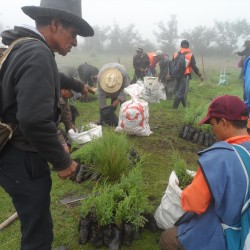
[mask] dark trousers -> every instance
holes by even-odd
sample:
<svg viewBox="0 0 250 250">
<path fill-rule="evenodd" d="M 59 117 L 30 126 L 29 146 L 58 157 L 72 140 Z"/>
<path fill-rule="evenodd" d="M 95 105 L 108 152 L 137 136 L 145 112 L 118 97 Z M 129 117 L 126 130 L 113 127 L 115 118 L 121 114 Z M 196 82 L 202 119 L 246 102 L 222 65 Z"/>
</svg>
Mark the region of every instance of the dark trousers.
<svg viewBox="0 0 250 250">
<path fill-rule="evenodd" d="M 176 96 L 173 104 L 173 108 L 176 109 L 177 109 L 180 103 L 180 101 L 185 108 L 186 106 L 187 93 L 188 89 L 189 81 L 188 75 L 187 77 L 177 78 L 175 80 L 175 86 Z"/>
<path fill-rule="evenodd" d="M 21 232 L 22 236 L 21 241 L 21 250 L 50 250 L 53 239 L 53 225 L 50 210 L 50 193 L 52 184 L 50 174 L 50 170 L 47 162 L 42 159 L 38 153 L 24 151 L 17 148 L 8 143 L 0 154 L 0 185 L 11 197 L 21 223 Z"/>
</svg>

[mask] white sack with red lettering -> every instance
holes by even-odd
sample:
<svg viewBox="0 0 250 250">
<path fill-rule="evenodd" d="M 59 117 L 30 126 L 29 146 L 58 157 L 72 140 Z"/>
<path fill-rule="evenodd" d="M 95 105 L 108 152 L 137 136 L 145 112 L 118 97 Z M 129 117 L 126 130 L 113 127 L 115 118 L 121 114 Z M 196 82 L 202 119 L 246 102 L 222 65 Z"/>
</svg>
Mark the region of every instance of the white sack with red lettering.
<svg viewBox="0 0 250 250">
<path fill-rule="evenodd" d="M 131 99 L 131 100 L 124 102 L 121 106 L 119 114 L 119 120 L 118 125 L 115 130 L 117 132 L 125 132 L 131 135 L 148 136 L 153 133 L 150 130 L 149 123 L 148 125 L 149 115 L 148 102 L 145 101 L 141 99 Z"/>
</svg>

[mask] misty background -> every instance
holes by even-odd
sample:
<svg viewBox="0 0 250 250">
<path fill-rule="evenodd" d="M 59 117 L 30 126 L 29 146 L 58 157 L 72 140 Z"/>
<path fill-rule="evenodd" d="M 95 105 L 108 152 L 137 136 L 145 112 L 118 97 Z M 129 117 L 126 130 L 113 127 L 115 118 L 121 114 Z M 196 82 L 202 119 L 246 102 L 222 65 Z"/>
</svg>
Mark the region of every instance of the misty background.
<svg viewBox="0 0 250 250">
<path fill-rule="evenodd" d="M 78 50 L 94 54 L 99 53 L 135 53 L 135 49 L 140 46 L 146 51 L 153 51 L 157 49 L 161 49 L 170 55 L 179 48 L 180 40 L 185 39 L 189 40 L 191 49 L 195 52 L 207 55 L 232 55 L 234 51 L 243 49 L 242 46 L 247 37 L 250 37 L 249 8 L 249 2 L 246 0 L 212 0 L 208 1 L 200 0 L 191 0 L 187 1 L 181 0 L 128 0 L 124 1 L 114 0 L 82 0 L 82 8 L 83 18 L 95 29 L 95 36 L 91 38 L 79 38 Z M 0 31 L 11 28 L 15 25 L 19 25 L 26 24 L 34 26 L 34 21 L 24 14 L 21 9 L 22 6 L 31 5 L 39 6 L 40 0 L 12 0 L 2 2 L 0 12 Z"/>
</svg>

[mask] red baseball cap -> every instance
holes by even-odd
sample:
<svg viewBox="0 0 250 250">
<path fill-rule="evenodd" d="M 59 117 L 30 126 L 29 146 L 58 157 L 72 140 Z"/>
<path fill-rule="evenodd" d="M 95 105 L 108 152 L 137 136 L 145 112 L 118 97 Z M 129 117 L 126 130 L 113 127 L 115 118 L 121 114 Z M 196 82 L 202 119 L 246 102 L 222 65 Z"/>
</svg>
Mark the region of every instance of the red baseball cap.
<svg viewBox="0 0 250 250">
<path fill-rule="evenodd" d="M 235 96 L 228 95 L 224 95 L 218 97 L 214 99 L 213 100 L 209 106 L 208 111 L 206 117 L 201 120 L 198 124 L 200 125 L 209 123 L 210 118 L 223 118 L 230 121 L 244 120 L 248 120 L 248 116 L 242 116 L 242 111 L 247 110 L 247 106 L 245 104 L 239 97 Z"/>
</svg>

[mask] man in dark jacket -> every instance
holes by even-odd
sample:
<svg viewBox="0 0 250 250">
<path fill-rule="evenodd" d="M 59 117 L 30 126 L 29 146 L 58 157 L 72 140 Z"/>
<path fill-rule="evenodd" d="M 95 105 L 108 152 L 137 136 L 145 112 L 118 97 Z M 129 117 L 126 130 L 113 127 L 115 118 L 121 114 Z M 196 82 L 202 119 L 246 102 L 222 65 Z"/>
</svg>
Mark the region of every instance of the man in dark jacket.
<svg viewBox="0 0 250 250">
<path fill-rule="evenodd" d="M 1 34 L 3 44 L 8 45 L 20 38 L 31 37 L 36 39 L 24 40 L 16 44 L 1 68 L 0 89 L 0 117 L 3 122 L 15 125 L 14 136 L 0 153 L 0 185 L 11 197 L 21 223 L 21 249 L 37 249 L 50 250 L 53 239 L 53 225 L 50 210 L 50 192 L 52 184 L 48 162 L 52 164 L 61 179 L 67 179 L 77 170 L 77 164 L 64 149 L 57 136 L 57 128 L 60 111 L 59 105 L 60 83 L 54 52 L 58 53 L 64 56 L 69 52 L 73 46 L 77 46 L 77 35 L 84 36 L 93 36 L 94 32 L 92 28 L 81 16 L 81 0 L 41 0 L 40 6 L 28 6 L 22 7 L 23 12 L 36 21 L 36 28 L 15 26 L 14 29 L 5 31 Z"/>
<path fill-rule="evenodd" d="M 143 80 L 143 79 L 147 74 L 147 73 L 149 66 L 149 58 L 147 54 L 148 53 L 144 53 L 142 48 L 138 48 L 136 51 L 137 54 L 133 57 L 133 65 L 135 72 L 134 70 L 134 74 L 133 83 L 134 83 L 138 80 Z"/>
<path fill-rule="evenodd" d="M 97 76 L 99 72 L 98 68 L 95 67 L 95 66 L 85 63 L 78 66 L 78 72 L 79 78 L 85 83 L 83 84 L 87 84 L 91 87 L 95 87 L 97 80 Z"/>
</svg>

